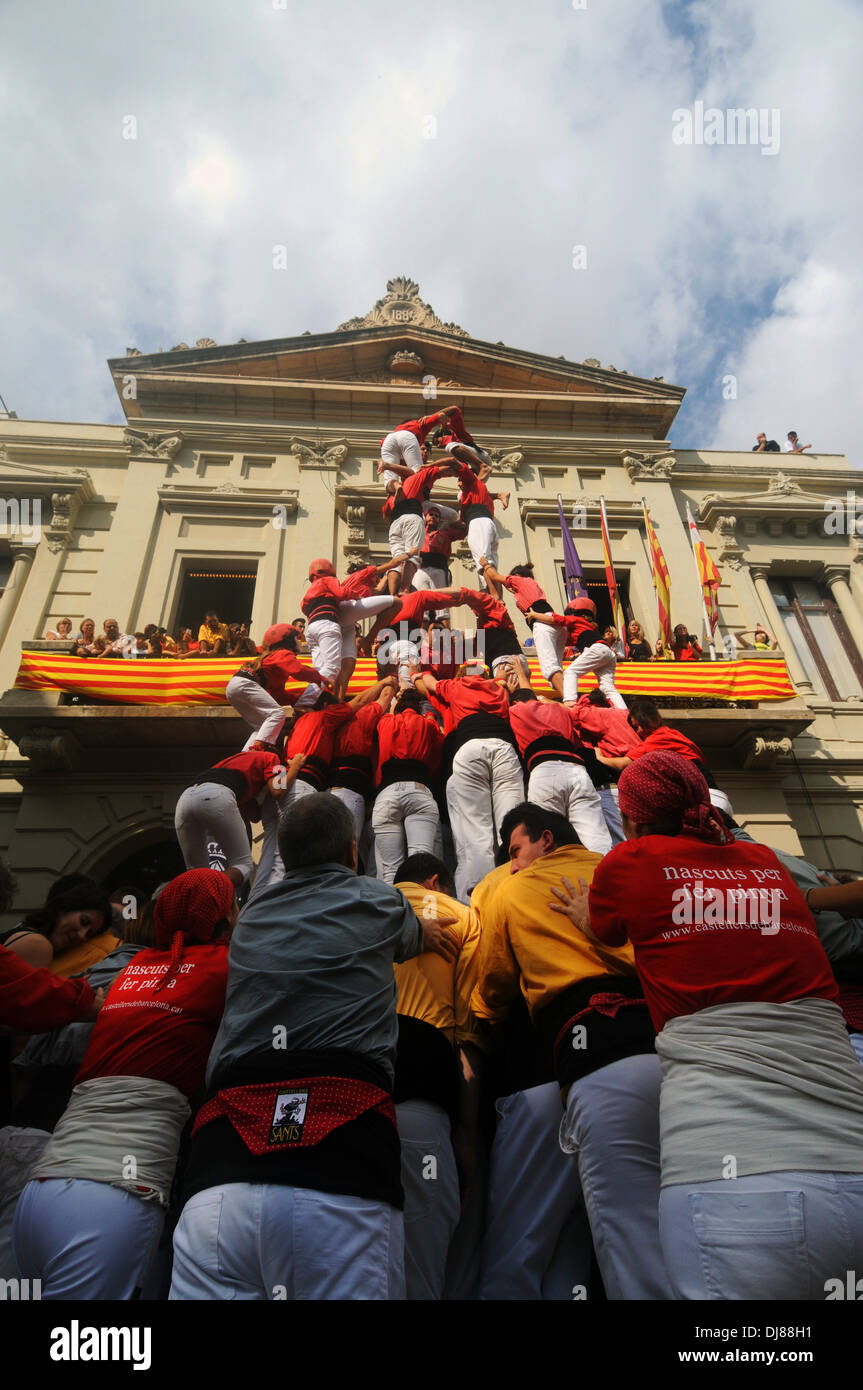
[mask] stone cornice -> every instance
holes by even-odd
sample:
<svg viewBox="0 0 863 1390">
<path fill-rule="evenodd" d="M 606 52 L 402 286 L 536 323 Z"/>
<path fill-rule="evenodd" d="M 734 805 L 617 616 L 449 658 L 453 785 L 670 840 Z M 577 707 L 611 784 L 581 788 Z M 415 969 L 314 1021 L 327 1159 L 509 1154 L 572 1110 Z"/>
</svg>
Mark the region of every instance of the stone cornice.
<svg viewBox="0 0 863 1390">
<path fill-rule="evenodd" d="M 283 508 L 288 516 L 298 511 L 299 495 L 296 490 L 284 490 L 249 488 L 227 482 L 216 487 L 194 486 L 183 484 L 165 484 L 156 491 L 164 511 L 188 513 L 193 510 L 211 513 L 243 515 L 273 513 L 274 507 Z"/>
</svg>

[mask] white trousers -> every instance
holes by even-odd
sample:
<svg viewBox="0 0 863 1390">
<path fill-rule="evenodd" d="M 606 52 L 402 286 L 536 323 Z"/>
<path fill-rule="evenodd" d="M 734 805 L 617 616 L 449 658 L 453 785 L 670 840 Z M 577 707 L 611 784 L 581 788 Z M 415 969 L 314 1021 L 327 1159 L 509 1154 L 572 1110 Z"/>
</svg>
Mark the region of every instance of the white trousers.
<svg viewBox="0 0 863 1390">
<path fill-rule="evenodd" d="M 447 586 L 447 577 L 445 571 L 432 567 L 423 566 L 415 572 L 412 582 L 412 588 L 418 590 L 437 591 Z"/>
<path fill-rule="evenodd" d="M 405 554 L 416 547 L 422 547 L 425 539 L 425 528 L 423 516 L 409 513 L 401 516 L 391 523 L 388 534 L 388 539 L 392 557 L 396 558 Z"/>
<path fill-rule="evenodd" d="M 42 1299 L 73 1300 L 129 1300 L 144 1284 L 156 1257 L 164 1220 L 164 1209 L 157 1203 L 143 1200 L 107 1183 L 78 1179 L 50 1179 L 29 1182 L 22 1192 L 15 1215 L 12 1239 L 16 1262 L 23 1277 L 42 1279 Z"/>
<path fill-rule="evenodd" d="M 560 1131 L 560 1144 L 565 1153 L 576 1153 L 580 1181 L 593 1237 L 595 1251 L 607 1296 L 610 1301 L 639 1299 L 664 1300 L 675 1298 L 662 1255 L 659 1232 L 660 1165 L 659 1158 L 659 1097 L 661 1078 L 659 1057 L 646 1054 L 625 1058 L 593 1072 L 571 1085 Z"/>
<path fill-rule="evenodd" d="M 381 444 L 381 459 L 386 463 L 408 466 L 415 474 L 423 465 L 421 447 L 417 438 L 411 431 L 399 430 L 388 433 Z M 382 475 L 386 484 L 399 478 L 397 474 L 387 469 Z"/>
<path fill-rule="evenodd" d="M 592 1245 L 576 1165 L 561 1151 L 558 1136 L 563 1112 L 558 1084 L 552 1082 L 496 1100 L 497 1122 L 490 1158 L 490 1173 L 480 1299 L 522 1301 L 572 1300 L 575 1286 L 589 1287 Z"/>
<path fill-rule="evenodd" d="M 475 564 L 478 571 L 483 555 L 497 569 L 498 563 L 498 531 L 494 520 L 490 517 L 479 516 L 468 522 L 467 541 Z M 478 574 L 479 587 L 484 591 L 488 587 L 483 576 Z"/>
<path fill-rule="evenodd" d="M 616 689 L 614 678 L 617 659 L 611 648 L 600 642 L 588 647 L 568 665 L 564 678 L 564 701 L 577 701 L 579 690 L 579 676 L 592 672 L 596 677 L 599 686 L 613 707 L 627 709 L 626 702 Z"/>
<path fill-rule="evenodd" d="M 311 663 L 321 676 L 333 682 L 340 672 L 342 656 L 342 629 L 339 623 L 328 619 L 319 619 L 309 624 L 306 634 Z M 320 688 L 312 685 L 297 702 L 298 706 L 307 703 L 303 697 L 311 692 L 312 702 L 316 699 Z"/>
<path fill-rule="evenodd" d="M 245 823 L 240 813 L 235 794 L 227 787 L 214 782 L 190 786 L 179 797 L 175 812 L 175 829 L 187 870 L 210 867 L 212 841 L 219 845 L 227 858 L 227 868 L 239 869 L 246 879 L 252 871 L 252 855 Z"/>
<path fill-rule="evenodd" d="M 430 790 L 420 782 L 398 782 L 383 788 L 376 797 L 371 821 L 375 837 L 375 853 L 377 878 L 388 883 L 394 883 L 396 873 L 407 856 L 420 852 L 435 853 L 440 831 L 440 818 L 436 802 Z"/>
<path fill-rule="evenodd" d="M 456 897 L 467 903 L 472 888 L 494 867 L 498 827 L 507 812 L 525 799 L 522 767 L 515 749 L 501 738 L 470 739 L 455 754 L 452 773 L 447 783 L 446 794 L 454 845 L 458 863 L 456 874 Z"/>
<path fill-rule="evenodd" d="M 285 714 L 281 705 L 261 686 L 255 681 L 243 676 L 233 676 L 226 688 L 226 698 L 253 731 L 241 751 L 248 751 L 256 741 L 272 743 L 278 738 L 285 722 Z M 310 687 L 316 692 L 318 687 Z"/>
<path fill-rule="evenodd" d="M 550 677 L 562 670 L 563 656 L 566 644 L 566 628 L 557 628 L 541 622 L 534 622 L 531 632 L 534 639 L 537 658 L 543 677 L 550 682 Z"/>
<path fill-rule="evenodd" d="M 370 616 L 378 614 L 387 608 L 393 606 L 393 597 L 388 594 L 380 594 L 356 600 L 344 600 L 339 603 L 340 623 L 342 637 L 341 660 L 357 658 L 357 651 L 355 625 Z"/>
<path fill-rule="evenodd" d="M 452 1143 L 449 1117 L 441 1107 L 424 1100 L 413 1099 L 398 1103 L 396 1110 L 401 1146 L 401 1175 L 405 1196 L 404 1223 L 404 1261 L 407 1300 L 440 1300 L 443 1296 L 448 1252 L 452 1236 L 458 1222 L 460 1209 L 459 1183 Z"/>
<path fill-rule="evenodd" d="M 174 1234 L 173 1278 L 169 1298 L 174 1301 L 201 1300 L 400 1300 L 404 1298 L 403 1213 L 383 1202 L 275 1184 L 231 1183 L 201 1191 L 186 1203 Z"/>
<path fill-rule="evenodd" d="M 333 795 L 345 805 L 352 815 L 355 827 L 358 848 L 362 838 L 366 820 L 366 801 L 362 794 L 346 787 L 334 786 L 330 788 Z"/>
<path fill-rule="evenodd" d="M 613 846 L 603 813 L 601 800 L 585 767 L 581 764 L 549 760 L 534 768 L 528 779 L 527 799 L 542 807 L 559 813 L 571 823 L 584 847 L 599 854 L 606 854 Z"/>
</svg>

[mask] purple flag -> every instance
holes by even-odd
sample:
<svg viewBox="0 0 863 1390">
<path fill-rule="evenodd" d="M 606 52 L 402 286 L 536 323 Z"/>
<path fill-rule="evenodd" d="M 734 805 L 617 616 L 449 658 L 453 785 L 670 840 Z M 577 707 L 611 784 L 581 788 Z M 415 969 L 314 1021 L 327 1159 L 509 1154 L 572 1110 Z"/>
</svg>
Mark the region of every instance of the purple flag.
<svg viewBox="0 0 863 1390">
<path fill-rule="evenodd" d="M 558 493 L 558 504 L 562 536 L 565 568 L 565 587 L 568 600 L 588 596 L 581 564 L 564 513 L 562 499 Z"/>
</svg>

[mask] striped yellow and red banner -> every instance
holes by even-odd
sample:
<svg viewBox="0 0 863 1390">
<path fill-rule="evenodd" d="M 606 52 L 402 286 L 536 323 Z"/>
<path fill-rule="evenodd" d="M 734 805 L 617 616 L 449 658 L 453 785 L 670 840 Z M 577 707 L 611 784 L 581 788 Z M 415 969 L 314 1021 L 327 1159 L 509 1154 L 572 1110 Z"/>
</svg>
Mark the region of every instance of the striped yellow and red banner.
<svg viewBox="0 0 863 1390">
<path fill-rule="evenodd" d="M 671 648 L 672 638 L 670 616 L 670 576 L 666 561 L 648 512 L 645 500 L 642 497 L 642 503 L 652 571 L 653 582 L 656 593 L 661 637 L 666 648 Z"/>
<path fill-rule="evenodd" d="M 114 703 L 145 705 L 225 705 L 225 686 L 238 669 L 237 658 L 177 660 L 99 660 L 35 651 L 23 651 L 15 689 L 54 689 Z M 756 659 L 712 662 L 618 662 L 615 681 L 622 694 L 652 695 L 661 703 L 663 697 L 711 697 L 719 700 L 782 701 L 796 697 L 783 659 Z M 359 658 L 348 692 L 355 695 L 375 682 L 377 669 L 372 659 Z M 546 687 L 534 657 L 528 657 L 532 681 L 538 690 Z M 596 683 L 592 675 L 579 684 L 588 690 Z"/>
</svg>

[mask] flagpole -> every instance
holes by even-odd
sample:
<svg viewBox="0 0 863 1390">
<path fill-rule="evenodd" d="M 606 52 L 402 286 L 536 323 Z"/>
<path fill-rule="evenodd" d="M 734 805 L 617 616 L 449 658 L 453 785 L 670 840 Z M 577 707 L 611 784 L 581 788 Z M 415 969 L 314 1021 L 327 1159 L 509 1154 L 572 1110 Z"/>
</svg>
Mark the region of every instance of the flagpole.
<svg viewBox="0 0 863 1390">
<path fill-rule="evenodd" d="M 615 586 L 614 595 L 609 591 L 609 596 L 612 600 L 612 615 L 621 643 L 626 651 L 626 643 L 625 618 L 620 597 L 620 590 L 614 573 L 613 560 L 611 549 L 611 541 L 604 496 L 600 495 L 600 504 L 604 535 L 604 551 L 607 547 L 607 564 L 614 575 L 614 582 Z M 608 577 L 606 573 L 606 582 L 608 585 Z"/>
<path fill-rule="evenodd" d="M 657 586 L 653 552 L 650 542 L 650 529 L 649 516 L 645 498 L 642 495 L 641 500 L 645 525 L 645 543 L 647 551 L 647 557 L 650 564 L 653 584 L 657 605 L 657 613 L 660 631 L 660 638 L 665 648 L 666 644 L 666 633 L 663 629 L 662 615 L 660 609 L 659 590 Z"/>
<path fill-rule="evenodd" d="M 716 651 L 701 576 L 695 551 L 695 546 L 692 529 L 693 519 L 687 502 L 687 521 L 694 566 L 695 564 L 698 589 L 701 594 L 702 611 L 704 626 L 704 633 L 709 645 L 711 660 L 717 660 Z"/>
</svg>

